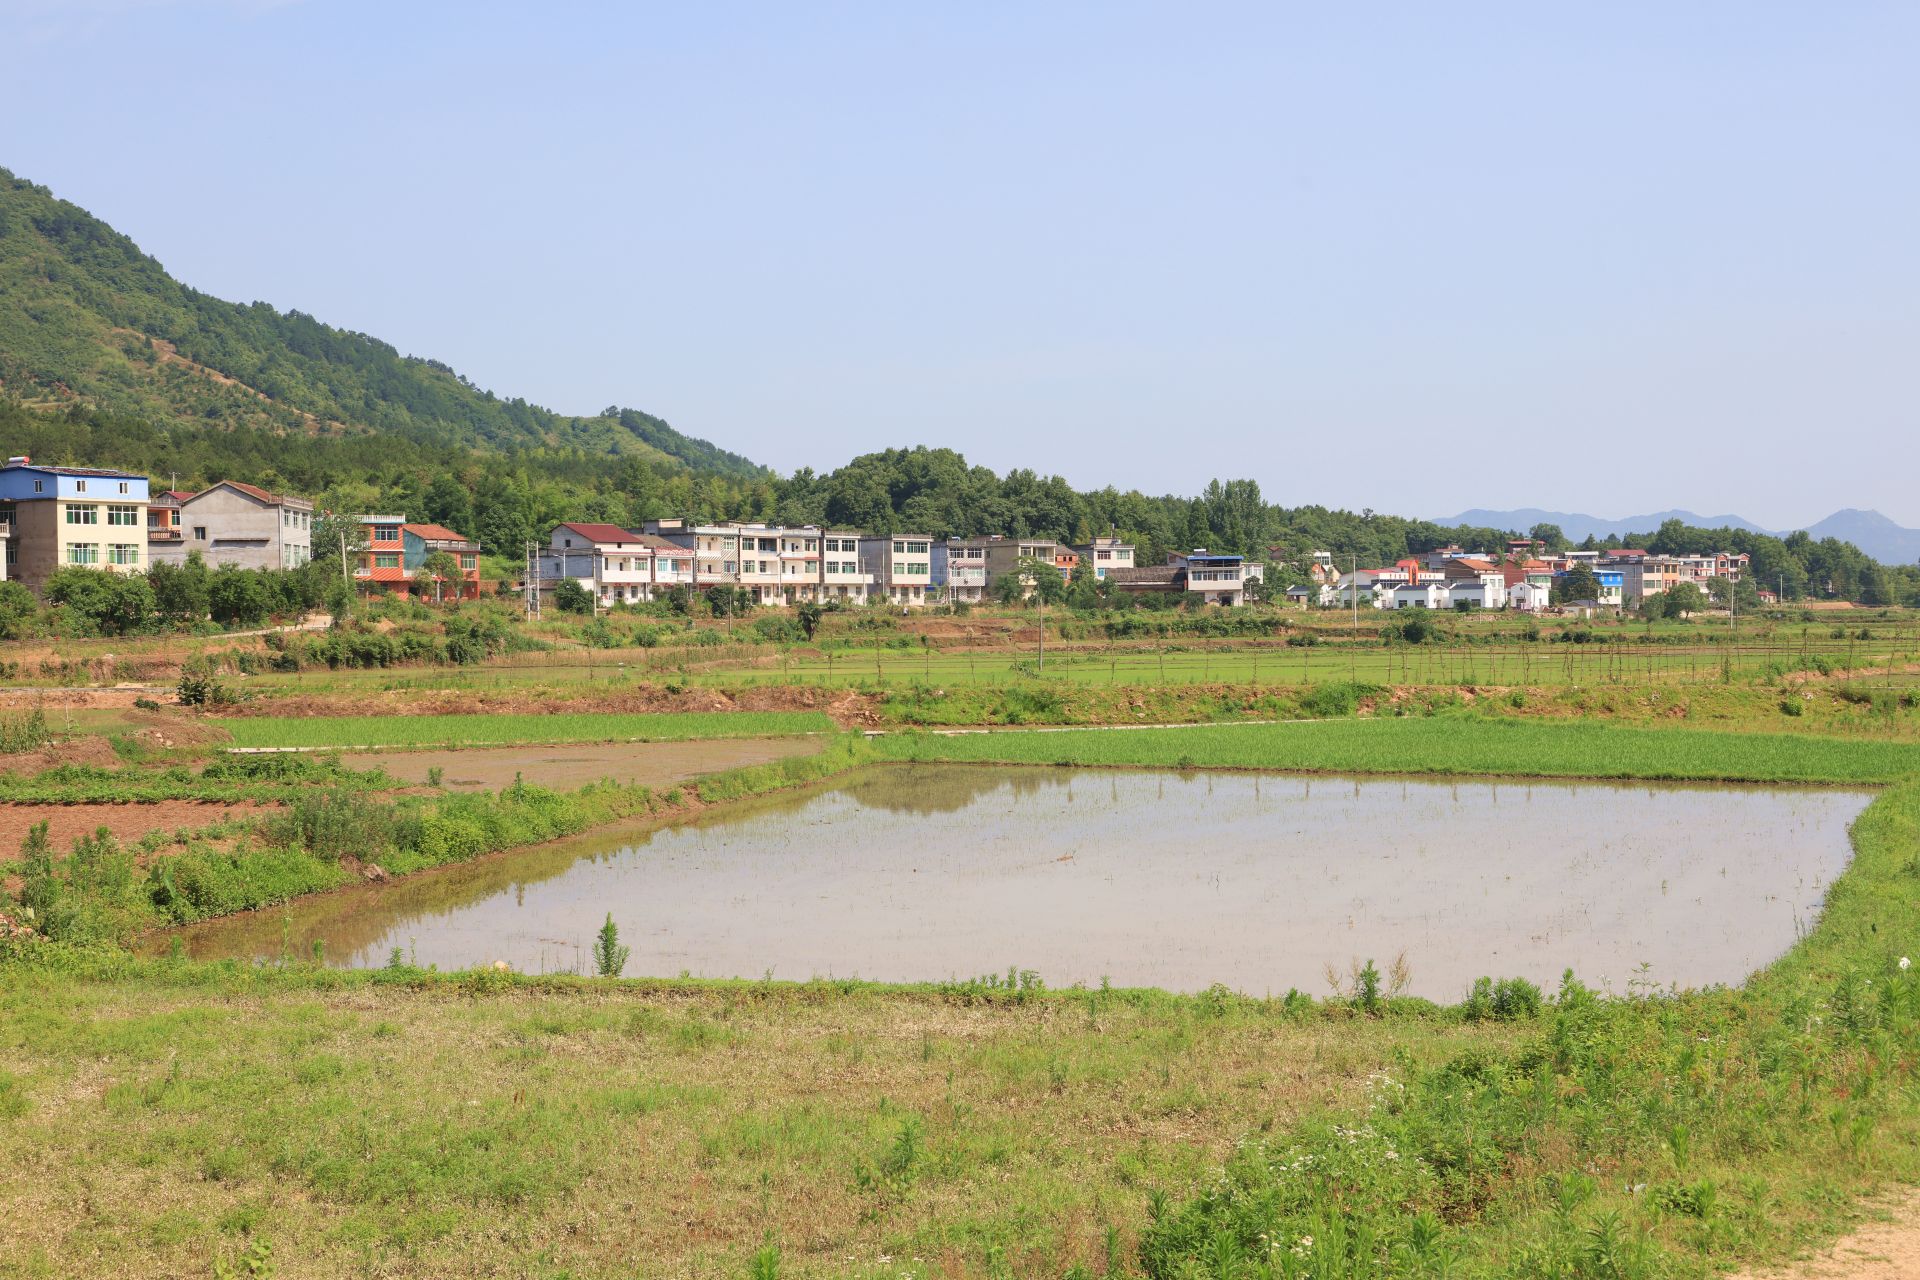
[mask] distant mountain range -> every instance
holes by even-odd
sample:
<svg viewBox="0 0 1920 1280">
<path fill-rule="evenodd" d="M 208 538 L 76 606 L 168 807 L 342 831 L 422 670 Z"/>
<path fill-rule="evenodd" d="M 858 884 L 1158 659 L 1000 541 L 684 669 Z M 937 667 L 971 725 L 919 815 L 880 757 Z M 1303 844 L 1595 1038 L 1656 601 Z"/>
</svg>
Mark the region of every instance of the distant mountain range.
<svg viewBox="0 0 1920 1280">
<path fill-rule="evenodd" d="M 1655 532 L 1666 520 L 1677 519 L 1690 527 L 1713 529 L 1729 527 L 1779 537 L 1793 531 L 1770 530 L 1736 515 L 1702 516 L 1688 510 L 1671 510 L 1610 520 L 1584 514 L 1532 509 L 1498 510 L 1476 509 L 1433 521 L 1443 526 L 1468 526 L 1525 531 L 1542 522 L 1558 525 L 1567 537 L 1577 542 L 1591 536 L 1597 539 Z M 1831 537 L 1853 543 L 1872 558 L 1887 564 L 1910 564 L 1920 560 L 1920 530 L 1902 527 L 1875 510 L 1843 509 L 1804 529 L 1815 540 Z"/>
</svg>

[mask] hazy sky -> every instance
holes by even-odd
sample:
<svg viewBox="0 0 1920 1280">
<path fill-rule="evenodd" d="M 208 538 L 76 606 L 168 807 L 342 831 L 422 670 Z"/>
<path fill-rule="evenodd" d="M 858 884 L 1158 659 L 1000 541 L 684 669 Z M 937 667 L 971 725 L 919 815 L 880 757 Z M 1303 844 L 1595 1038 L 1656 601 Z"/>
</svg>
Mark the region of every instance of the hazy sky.
<svg viewBox="0 0 1920 1280">
<path fill-rule="evenodd" d="M 447 361 L 481 385 L 573 412 L 630 404 L 785 471 L 895 444 L 950 444 L 978 463 L 1062 473 L 1077 483 L 1191 493 L 1211 477 L 1253 476 L 1271 499 L 1426 515 L 1523 504 L 1620 516 L 1675 505 L 1786 526 L 1859 505 L 1920 526 L 1920 162 L 1920 4 L 949 4 L 179 3 L 166 0 L 0 0 L 0 163 L 105 217 L 191 285 L 234 300 L 264 299 Z"/>
</svg>

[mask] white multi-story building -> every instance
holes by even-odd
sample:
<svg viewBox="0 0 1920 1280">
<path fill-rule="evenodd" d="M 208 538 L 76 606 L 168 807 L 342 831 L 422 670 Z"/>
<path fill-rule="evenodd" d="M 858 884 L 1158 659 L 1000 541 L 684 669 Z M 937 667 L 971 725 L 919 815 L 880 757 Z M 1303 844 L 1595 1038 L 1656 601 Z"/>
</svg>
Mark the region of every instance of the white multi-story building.
<svg viewBox="0 0 1920 1280">
<path fill-rule="evenodd" d="M 860 549 L 862 535 L 855 531 L 827 529 L 821 533 L 822 552 L 821 599 L 825 601 L 838 601 L 853 605 L 863 605 L 867 602 L 875 583 L 875 575 L 863 566 Z"/>
<path fill-rule="evenodd" d="M 656 535 L 635 532 L 607 523 L 571 522 L 558 525 L 551 533 L 549 546 L 540 556 L 539 567 L 542 591 L 550 591 L 563 579 L 572 578 L 592 593 L 598 607 L 651 600 L 673 585 L 691 585 L 693 552 Z"/>
<path fill-rule="evenodd" d="M 860 562 L 863 569 L 874 576 L 874 590 L 882 592 L 891 603 L 906 607 L 920 607 L 930 602 L 932 581 L 932 538 L 926 534 L 903 533 L 883 536 L 873 535 L 860 537 Z"/>
</svg>

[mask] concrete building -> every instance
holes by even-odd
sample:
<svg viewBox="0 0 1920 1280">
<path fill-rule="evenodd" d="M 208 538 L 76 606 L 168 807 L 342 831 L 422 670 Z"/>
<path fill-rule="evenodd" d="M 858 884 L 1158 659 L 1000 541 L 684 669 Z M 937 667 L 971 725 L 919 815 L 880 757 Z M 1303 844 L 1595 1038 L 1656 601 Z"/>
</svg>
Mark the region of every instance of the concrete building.
<svg viewBox="0 0 1920 1280">
<path fill-rule="evenodd" d="M 1088 545 L 1074 548 L 1082 561 L 1090 565 L 1095 581 L 1105 581 L 1111 569 L 1134 568 L 1136 547 L 1121 540 L 1117 537 L 1094 538 Z"/>
<path fill-rule="evenodd" d="M 557 525 L 539 559 L 540 589 L 548 593 L 569 577 L 593 594 L 597 608 L 653 600 L 659 592 L 690 583 L 693 552 L 655 535 L 635 532 L 606 523 L 574 522 Z"/>
<path fill-rule="evenodd" d="M 180 557 L 197 549 L 210 567 L 234 566 L 254 570 L 298 568 L 312 560 L 312 503 L 306 499 L 276 494 L 241 482 L 224 481 L 179 501 L 180 526 L 184 535 L 179 544 Z"/>
<path fill-rule="evenodd" d="M 1422 581 L 1402 583 L 1391 590 L 1390 607 L 1397 610 L 1409 608 L 1444 609 L 1450 606 L 1449 591 L 1443 584 Z"/>
<path fill-rule="evenodd" d="M 726 523 L 698 524 L 679 518 L 648 521 L 644 530 L 694 552 L 692 567 L 693 585 L 701 590 L 718 585 L 740 585 L 741 541 L 742 535 L 738 526 Z"/>
<path fill-rule="evenodd" d="M 405 515 L 364 515 L 359 521 L 366 533 L 367 545 L 353 571 L 355 582 L 364 585 L 376 585 L 385 589 L 404 592 L 409 588 L 410 580 L 404 564 L 406 549 L 403 531 L 406 521 Z"/>
<path fill-rule="evenodd" d="M 1622 579 L 1622 601 L 1625 606 L 1637 605 L 1648 597 L 1665 592 L 1684 579 L 1680 562 L 1672 557 L 1658 556 L 1639 549 L 1621 549 L 1609 553 L 1600 563 L 1604 569 L 1620 572 Z"/>
<path fill-rule="evenodd" d="M 784 603 L 795 604 L 822 600 L 823 533 L 819 528 L 810 526 L 780 528 L 777 533 L 780 574 L 780 592 Z"/>
<path fill-rule="evenodd" d="M 184 532 L 181 523 L 181 502 L 194 494 L 169 489 L 151 494 L 148 509 L 147 532 L 149 567 L 159 564 L 182 565 L 185 560 Z"/>
<path fill-rule="evenodd" d="M 987 555 L 990 540 L 985 538 L 954 538 L 933 545 L 933 582 L 941 599 L 950 603 L 979 603 L 987 599 L 988 580 Z"/>
<path fill-rule="evenodd" d="M 6 528 L 5 575 L 38 590 L 57 569 L 72 566 L 104 569 L 124 573 L 143 573 L 149 565 L 147 537 L 149 482 L 146 476 L 110 469 L 38 466 L 21 456 L 0 467 L 0 524 Z"/>
<path fill-rule="evenodd" d="M 1547 608 L 1550 597 L 1549 588 L 1544 588 L 1523 580 L 1507 588 L 1508 608 L 1531 613 L 1540 613 Z"/>
<path fill-rule="evenodd" d="M 882 593 L 891 603 L 905 607 L 921 607 L 930 602 L 932 582 L 932 538 L 926 534 L 902 533 L 888 536 L 864 536 L 859 539 L 859 561 L 863 571 L 874 576 L 873 590 Z"/>
<path fill-rule="evenodd" d="M 1169 553 L 1168 564 L 1183 572 L 1184 589 L 1204 603 L 1235 607 L 1244 604 L 1245 563 L 1242 555 L 1213 553 L 1202 547 L 1191 551 Z"/>
<path fill-rule="evenodd" d="M 875 585 L 875 575 L 863 567 L 860 551 L 861 534 L 856 531 L 827 529 L 821 533 L 822 550 L 821 601 L 838 601 L 850 605 L 865 605 Z"/>
</svg>

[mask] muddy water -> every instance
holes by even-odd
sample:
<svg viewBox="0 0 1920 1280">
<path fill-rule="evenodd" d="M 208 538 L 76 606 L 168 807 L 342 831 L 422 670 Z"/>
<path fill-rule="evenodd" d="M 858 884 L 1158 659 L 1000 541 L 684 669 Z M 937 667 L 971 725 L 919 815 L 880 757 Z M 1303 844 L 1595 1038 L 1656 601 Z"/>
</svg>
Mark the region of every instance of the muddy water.
<svg viewBox="0 0 1920 1280">
<path fill-rule="evenodd" d="M 523 971 L 590 969 L 591 936 L 610 910 L 633 950 L 627 974 L 938 979 L 1021 966 L 1056 985 L 1100 980 L 1194 991 L 1218 982 L 1253 994 L 1326 989 L 1326 968 L 1405 955 L 1415 994 L 1457 999 L 1477 974 L 1520 975 L 1548 984 L 1566 968 L 1623 992 L 1633 980 L 1688 986 L 1737 982 L 1789 948 L 1850 856 L 1845 827 L 1871 797 L 1857 792 L 1600 784 L 1451 782 L 901 765 L 867 771 L 834 788 L 718 813 L 692 825 L 560 846 L 436 873 L 186 932 L 195 955 L 305 955 L 316 938 L 333 964 L 378 965 L 397 947 L 423 965 L 464 966 L 505 960 Z"/>
</svg>

